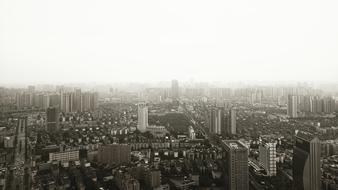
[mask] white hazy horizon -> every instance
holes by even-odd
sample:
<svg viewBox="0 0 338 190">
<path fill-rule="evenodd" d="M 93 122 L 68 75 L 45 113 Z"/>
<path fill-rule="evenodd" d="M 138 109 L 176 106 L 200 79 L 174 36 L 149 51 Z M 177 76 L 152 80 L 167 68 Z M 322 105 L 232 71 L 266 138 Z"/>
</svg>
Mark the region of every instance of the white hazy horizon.
<svg viewBox="0 0 338 190">
<path fill-rule="evenodd" d="M 338 0 L 286 0 L 282 1 L 260 0 L 255 1 L 249 0 L 228 1 L 174 0 L 169 1 L 155 0 L 96 1 L 92 0 L 1 0 L 0 5 L 0 83 L 59 83 L 74 82 L 167 81 L 171 79 L 205 81 L 323 81 L 338 82 L 338 25 L 336 24 L 338 16 Z"/>
</svg>

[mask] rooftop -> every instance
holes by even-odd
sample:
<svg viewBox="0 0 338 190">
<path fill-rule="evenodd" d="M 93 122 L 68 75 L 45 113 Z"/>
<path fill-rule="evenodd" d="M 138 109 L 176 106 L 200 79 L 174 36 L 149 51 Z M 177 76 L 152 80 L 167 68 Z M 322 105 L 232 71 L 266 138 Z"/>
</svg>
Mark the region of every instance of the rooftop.
<svg viewBox="0 0 338 190">
<path fill-rule="evenodd" d="M 223 140 L 223 142 L 225 145 L 226 146 L 230 148 L 231 149 L 246 149 L 246 146 L 242 143 L 240 141 L 234 140 Z"/>
</svg>

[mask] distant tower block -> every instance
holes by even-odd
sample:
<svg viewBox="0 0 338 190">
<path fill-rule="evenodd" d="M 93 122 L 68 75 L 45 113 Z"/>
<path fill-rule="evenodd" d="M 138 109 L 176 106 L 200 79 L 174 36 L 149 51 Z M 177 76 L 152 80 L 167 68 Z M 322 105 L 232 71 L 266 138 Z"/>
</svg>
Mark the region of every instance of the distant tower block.
<svg viewBox="0 0 338 190">
<path fill-rule="evenodd" d="M 138 106 L 138 122 L 137 129 L 142 132 L 145 132 L 147 127 L 148 127 L 148 108 L 146 104 L 147 103 L 139 103 Z"/>
</svg>

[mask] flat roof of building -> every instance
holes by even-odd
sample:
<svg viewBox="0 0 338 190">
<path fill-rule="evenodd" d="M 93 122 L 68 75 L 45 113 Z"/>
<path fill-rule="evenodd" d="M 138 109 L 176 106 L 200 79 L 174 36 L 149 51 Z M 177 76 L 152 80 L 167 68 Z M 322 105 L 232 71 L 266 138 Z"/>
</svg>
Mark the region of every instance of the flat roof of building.
<svg viewBox="0 0 338 190">
<path fill-rule="evenodd" d="M 231 149 L 247 149 L 247 148 L 244 144 L 237 140 L 223 140 L 223 143 L 228 147 Z"/>
</svg>

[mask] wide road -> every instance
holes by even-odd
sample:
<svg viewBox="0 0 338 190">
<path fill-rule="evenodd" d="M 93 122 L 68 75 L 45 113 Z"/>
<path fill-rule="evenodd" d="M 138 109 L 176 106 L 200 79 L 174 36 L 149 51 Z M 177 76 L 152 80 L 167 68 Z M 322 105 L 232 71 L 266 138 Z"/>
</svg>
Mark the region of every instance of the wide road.
<svg viewBox="0 0 338 190">
<path fill-rule="evenodd" d="M 210 143 L 211 144 L 215 146 L 219 146 L 221 142 L 221 140 L 217 135 L 211 134 L 201 124 L 195 119 L 193 114 L 189 111 L 183 103 L 180 103 L 180 106 L 183 108 L 184 112 L 184 113 L 190 120 L 194 125 L 194 129 L 201 132 L 205 139 L 208 139 Z"/>
<path fill-rule="evenodd" d="M 29 188 L 25 188 L 24 173 L 25 175 L 26 154 L 26 138 L 27 118 L 18 118 L 18 120 L 16 132 L 16 140 L 14 158 L 14 162 L 11 168 L 12 170 L 12 177 L 11 175 L 12 182 L 9 188 L 7 189 L 16 190 L 20 190 L 27 189 Z"/>
</svg>

